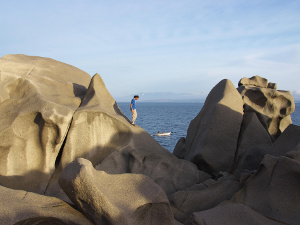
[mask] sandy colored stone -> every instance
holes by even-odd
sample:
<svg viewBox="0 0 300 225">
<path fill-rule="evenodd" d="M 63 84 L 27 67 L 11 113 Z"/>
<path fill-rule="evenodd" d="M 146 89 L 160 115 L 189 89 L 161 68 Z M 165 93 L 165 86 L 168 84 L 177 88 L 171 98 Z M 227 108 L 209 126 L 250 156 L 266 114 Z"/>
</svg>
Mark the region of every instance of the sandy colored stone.
<svg viewBox="0 0 300 225">
<path fill-rule="evenodd" d="M 259 170 L 248 180 L 244 188 L 239 191 L 235 196 L 235 202 L 244 204 L 268 218 L 277 221 L 287 224 L 295 225 L 299 224 L 300 218 L 300 194 L 299 196 L 300 188 L 300 162 L 283 156 L 278 158 L 270 155 L 266 155 L 260 166 Z"/>
<path fill-rule="evenodd" d="M 165 192 L 148 177 L 140 174 L 125 174 L 111 175 L 104 172 L 95 170 L 91 162 L 83 158 L 79 158 L 67 166 L 64 170 L 59 180 L 59 184 L 68 196 L 87 217 L 96 224 L 108 224 L 113 225 L 118 224 L 122 225 L 159 224 L 174 224 L 174 218 Z"/>
<path fill-rule="evenodd" d="M 259 76 L 255 75 L 257 76 L 250 77 L 252 78 L 247 78 L 245 77 L 240 80 L 238 84 L 238 86 L 241 86 L 246 85 L 259 87 L 266 88 L 268 87 L 268 80 Z M 272 86 L 272 84 L 269 85 Z"/>
<path fill-rule="evenodd" d="M 135 149 L 131 150 L 126 150 L 115 152 L 110 155 L 95 167 L 98 170 L 103 170 L 111 174 L 130 173 L 143 174 L 149 177 L 165 191 L 168 195 L 180 190 L 183 190 L 192 186 L 197 183 L 202 182 L 210 177 L 207 173 L 197 170 L 197 167 L 193 164 L 185 160 L 181 160 L 170 154 L 169 156 L 163 156 L 157 153 L 155 155 L 154 153 L 150 154 L 146 152 L 141 149 L 141 151 L 137 151 Z"/>
<path fill-rule="evenodd" d="M 269 81 L 267 88 L 274 89 L 276 90 L 277 88 L 277 84 L 275 83 L 270 83 Z"/>
<path fill-rule="evenodd" d="M 93 223 L 89 220 L 81 213 L 68 204 L 61 200 L 54 197 L 50 197 L 41 195 L 34 193 L 21 190 L 15 190 L 0 186 L 0 224 L 11 225 L 20 222 L 21 225 L 26 223 L 22 220 L 27 220 L 31 218 L 38 218 L 46 220 L 47 217 L 48 222 L 52 217 L 52 221 L 60 221 L 65 224 L 84 225 L 92 225 Z M 33 224 L 32 222 L 27 224 Z M 22 223 L 19 221 L 23 221 Z"/>
<path fill-rule="evenodd" d="M 242 96 L 245 103 L 248 107 L 245 107 L 245 112 L 249 112 L 254 111 L 263 115 L 263 116 L 260 117 L 262 124 L 266 124 L 269 132 L 275 140 L 284 130 L 284 128 L 288 126 L 286 119 L 280 127 L 280 125 L 283 118 L 288 116 L 293 113 L 295 109 L 295 105 L 293 97 L 290 91 L 281 91 L 268 88 L 264 88 L 244 85 L 237 88 Z M 263 120 L 264 115 L 265 117 Z"/>
<path fill-rule="evenodd" d="M 199 171 L 195 165 L 184 160 L 179 160 L 167 150 L 157 143 L 148 133 L 138 126 L 132 126 L 129 121 L 120 110 L 113 98 L 107 90 L 103 81 L 97 73 L 93 78 L 80 107 L 74 115 L 65 144 L 59 166 L 46 192 L 49 195 L 59 197 L 67 201 L 64 193 L 57 184 L 58 177 L 64 167 L 77 158 L 82 157 L 90 160 L 97 169 L 116 174 L 119 173 L 140 173 L 148 176 L 164 189 L 168 194 L 191 186 L 199 181 Z"/>
<path fill-rule="evenodd" d="M 217 173 L 220 171 L 229 171 L 233 165 L 241 123 L 243 118 L 243 101 L 241 96 L 237 91 L 231 81 L 225 79 L 218 83 L 211 91 L 207 97 L 205 102 L 200 112 L 191 122 L 188 129 L 185 144 L 185 159 L 194 162 L 200 170 L 210 173 Z"/>
<path fill-rule="evenodd" d="M 40 193 L 44 192 L 55 168 L 55 163 L 71 122 L 73 114 L 80 104 L 84 93 L 91 78 L 88 74 L 72 66 L 56 61 L 52 59 L 22 55 L 6 55 L 0 59 L 0 137 L 1 141 L 0 146 L 0 184 L 4 186 L 19 189 Z"/>
</svg>

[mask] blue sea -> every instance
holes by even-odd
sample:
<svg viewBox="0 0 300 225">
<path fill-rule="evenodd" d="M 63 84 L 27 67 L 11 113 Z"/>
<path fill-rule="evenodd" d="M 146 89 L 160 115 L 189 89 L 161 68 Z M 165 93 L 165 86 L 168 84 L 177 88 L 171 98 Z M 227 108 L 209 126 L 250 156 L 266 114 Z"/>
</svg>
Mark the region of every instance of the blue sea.
<svg viewBox="0 0 300 225">
<path fill-rule="evenodd" d="M 191 121 L 200 111 L 204 103 L 162 103 L 138 102 L 137 100 L 137 108 L 138 118 L 137 116 L 136 124 L 141 127 L 151 135 L 153 135 L 153 137 L 158 143 L 171 152 L 173 152 L 175 146 L 178 140 L 182 137 L 186 137 L 188 127 Z M 291 115 L 292 117 L 293 124 L 300 126 L 300 103 L 296 103 L 296 107 L 295 112 Z M 129 107 L 130 103 L 119 102 L 121 103 L 117 103 L 119 107 L 128 118 L 131 119 L 131 113 Z M 158 136 L 154 135 L 158 132 L 171 132 L 171 136 Z"/>
</svg>

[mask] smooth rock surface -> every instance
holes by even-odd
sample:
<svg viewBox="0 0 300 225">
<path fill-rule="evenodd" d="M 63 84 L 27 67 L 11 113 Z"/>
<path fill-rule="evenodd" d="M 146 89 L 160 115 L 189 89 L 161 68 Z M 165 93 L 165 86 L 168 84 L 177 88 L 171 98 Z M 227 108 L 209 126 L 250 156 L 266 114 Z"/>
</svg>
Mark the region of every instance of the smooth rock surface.
<svg viewBox="0 0 300 225">
<path fill-rule="evenodd" d="M 104 172 L 95 170 L 91 162 L 82 158 L 78 158 L 66 167 L 60 177 L 59 183 L 62 188 L 82 212 L 96 224 L 102 225 L 107 224 L 113 225 L 115 224 L 126 225 L 168 224 L 172 225 L 175 221 L 165 192 L 148 177 L 140 174 L 129 174 L 111 175 Z"/>
<path fill-rule="evenodd" d="M 189 220 L 189 221 L 184 224 L 188 225 L 287 225 L 279 221 L 273 220 L 262 215 L 257 212 L 249 207 L 242 204 L 228 204 L 221 204 L 221 205 L 211 209 L 199 212 L 195 212 Z"/>
<path fill-rule="evenodd" d="M 274 143 L 271 148 L 269 154 L 275 156 L 279 157 L 280 156 L 286 156 L 296 160 L 300 162 L 300 126 L 295 125 L 291 124 L 287 128 L 279 137 Z"/>
<path fill-rule="evenodd" d="M 91 78 L 88 74 L 72 66 L 51 59 L 39 57 L 34 57 L 22 55 L 7 55 L 0 59 L 0 141 L 0 184 L 7 187 L 40 193 L 44 193 L 48 183 L 55 169 L 55 163 L 71 122 L 74 112 L 79 106 L 83 95 Z"/>
<path fill-rule="evenodd" d="M 283 156 L 278 158 L 270 155 L 266 155 L 260 166 L 259 171 L 248 180 L 244 188 L 239 191 L 235 196 L 234 202 L 244 204 L 268 218 L 286 224 L 296 225 L 299 224 L 300 218 L 300 194 L 300 162 Z"/>
<path fill-rule="evenodd" d="M 198 188 L 193 188 L 189 190 L 177 192 L 169 196 L 168 195 L 171 206 L 173 212 L 176 220 L 183 222 L 191 216 L 193 212 L 196 212 L 206 210 L 215 207 L 225 200 L 229 200 L 240 188 L 239 182 L 230 180 L 223 180 L 219 182 L 215 182 L 209 186 L 204 182 L 202 186 L 198 184 Z"/>
<path fill-rule="evenodd" d="M 167 194 L 186 188 L 198 182 L 200 178 L 199 172 L 196 166 L 192 163 L 184 160 L 180 160 L 173 155 L 156 142 L 148 133 L 138 126 L 132 126 L 129 121 L 120 110 L 115 101 L 107 90 L 100 76 L 97 73 L 93 78 L 80 107 L 74 114 L 72 122 L 64 147 L 58 169 L 56 171 L 46 192 L 47 195 L 55 196 L 68 201 L 64 193 L 56 183 L 62 170 L 70 163 L 78 157 L 82 157 L 91 161 L 96 168 L 113 174 L 130 173 L 137 173 L 147 175 L 165 190 Z"/>
<path fill-rule="evenodd" d="M 81 213 L 68 204 L 61 200 L 54 197 L 50 197 L 41 195 L 34 193 L 28 192 L 21 190 L 15 190 L 0 186 L 0 224 L 7 225 L 12 225 L 16 223 L 23 224 L 27 221 L 27 224 L 38 224 L 37 221 L 44 221 L 52 222 L 50 224 L 55 224 L 54 222 L 60 221 L 65 224 L 84 225 L 82 224 L 90 225 L 94 224 L 89 220 Z M 35 223 L 33 223 L 33 218 L 35 218 Z"/>
<path fill-rule="evenodd" d="M 249 113 L 245 113 L 244 118 L 242 123 L 239 137 L 238 146 L 235 158 L 235 166 L 233 171 L 236 170 L 246 169 L 251 171 L 252 170 L 257 170 L 260 163 L 266 154 L 269 153 L 271 147 L 273 143 L 270 135 L 266 129 L 260 122 L 255 112 L 251 112 Z"/>
<path fill-rule="evenodd" d="M 207 97 L 205 102 L 200 112 L 191 122 L 188 129 L 184 147 L 185 155 L 184 159 L 194 162 L 200 170 L 210 173 L 217 173 L 220 171 L 230 171 L 233 164 L 241 125 L 243 117 L 243 99 L 230 80 L 221 80 L 211 91 Z"/>
</svg>

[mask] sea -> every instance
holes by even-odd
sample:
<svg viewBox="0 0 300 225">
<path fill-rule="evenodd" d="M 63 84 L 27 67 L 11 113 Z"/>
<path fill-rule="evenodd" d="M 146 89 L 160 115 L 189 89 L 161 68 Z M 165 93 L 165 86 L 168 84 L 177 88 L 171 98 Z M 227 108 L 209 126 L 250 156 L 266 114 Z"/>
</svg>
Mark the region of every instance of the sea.
<svg viewBox="0 0 300 225">
<path fill-rule="evenodd" d="M 140 126 L 147 132 L 162 146 L 169 151 L 173 152 L 176 144 L 181 137 L 186 137 L 188 128 L 191 121 L 193 119 L 197 116 L 203 106 L 204 103 L 192 103 L 150 102 L 137 102 L 137 110 L 138 116 L 136 121 L 136 125 Z M 291 114 L 293 124 L 300 126 L 300 103 L 296 103 L 296 108 L 293 114 Z M 123 102 L 119 102 L 118 105 L 127 118 L 131 120 L 130 102 L 127 103 Z M 159 132 L 160 133 L 172 132 L 170 136 L 160 136 L 154 135 Z"/>
</svg>

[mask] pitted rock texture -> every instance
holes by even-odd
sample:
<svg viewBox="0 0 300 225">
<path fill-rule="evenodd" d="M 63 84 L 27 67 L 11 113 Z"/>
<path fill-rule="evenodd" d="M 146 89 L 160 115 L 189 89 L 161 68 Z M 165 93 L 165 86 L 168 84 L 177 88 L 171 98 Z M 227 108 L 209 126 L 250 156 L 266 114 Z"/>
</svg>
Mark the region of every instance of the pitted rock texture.
<svg viewBox="0 0 300 225">
<path fill-rule="evenodd" d="M 267 88 L 268 86 L 268 80 L 259 76 L 254 76 L 250 78 L 243 77 L 245 78 L 243 78 L 239 81 L 238 86 L 254 86 L 263 88 Z"/>
<path fill-rule="evenodd" d="M 258 114 L 262 124 L 265 124 L 269 132 L 274 139 L 278 137 L 291 122 L 285 119 L 287 117 L 295 111 L 295 105 L 293 97 L 290 91 L 284 91 L 276 90 L 274 83 L 269 85 L 267 79 L 262 78 L 258 76 L 256 76 L 244 81 L 245 77 L 240 81 L 239 86 L 237 89 L 242 96 L 245 103 L 245 113 L 254 111 Z"/>
</svg>

